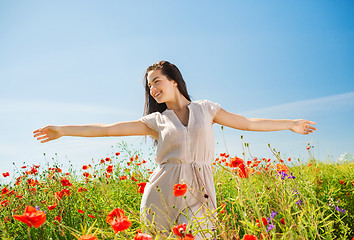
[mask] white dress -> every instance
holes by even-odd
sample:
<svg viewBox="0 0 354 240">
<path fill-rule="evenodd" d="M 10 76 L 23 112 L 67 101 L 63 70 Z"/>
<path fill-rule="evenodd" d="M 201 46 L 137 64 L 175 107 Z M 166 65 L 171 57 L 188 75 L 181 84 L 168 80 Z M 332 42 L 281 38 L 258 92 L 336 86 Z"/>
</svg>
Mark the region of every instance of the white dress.
<svg viewBox="0 0 354 240">
<path fill-rule="evenodd" d="M 217 207 L 215 189 L 211 165 L 214 159 L 214 133 L 212 127 L 214 116 L 221 107 L 219 104 L 206 100 L 200 100 L 198 101 L 193 101 L 188 105 L 189 111 L 189 119 L 187 127 L 183 125 L 173 110 L 166 109 L 163 113 L 155 112 L 145 116 L 140 119 L 143 122 L 150 128 L 158 132 L 159 136 L 155 160 L 159 166 L 155 169 L 146 185 L 142 199 L 140 210 L 141 220 L 150 225 L 153 221 L 155 228 L 167 235 L 176 224 L 189 223 L 193 224 L 201 229 L 210 229 L 214 228 L 213 221 L 216 215 L 215 210 Z M 176 197 L 173 192 L 173 185 L 187 183 L 188 190 L 185 195 Z M 195 239 L 203 239 L 212 235 L 197 234 Z M 203 222 L 195 218 L 202 216 L 209 220 Z"/>
</svg>

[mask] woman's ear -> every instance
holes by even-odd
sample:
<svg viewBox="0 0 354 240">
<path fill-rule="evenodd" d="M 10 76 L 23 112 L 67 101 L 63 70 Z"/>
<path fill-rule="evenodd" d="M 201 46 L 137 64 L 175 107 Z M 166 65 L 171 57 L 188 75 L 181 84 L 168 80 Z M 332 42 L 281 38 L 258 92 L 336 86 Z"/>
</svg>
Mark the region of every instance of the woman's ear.
<svg viewBox="0 0 354 240">
<path fill-rule="evenodd" d="M 178 86 L 178 84 L 175 80 L 174 82 L 174 86 Z"/>
</svg>

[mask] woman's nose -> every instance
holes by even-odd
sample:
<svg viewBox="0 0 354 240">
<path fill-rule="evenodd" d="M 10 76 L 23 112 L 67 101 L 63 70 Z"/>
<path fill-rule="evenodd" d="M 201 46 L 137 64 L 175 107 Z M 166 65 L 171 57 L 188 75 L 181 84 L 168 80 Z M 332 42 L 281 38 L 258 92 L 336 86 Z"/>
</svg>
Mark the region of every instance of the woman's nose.
<svg viewBox="0 0 354 240">
<path fill-rule="evenodd" d="M 156 86 L 152 85 L 150 87 L 150 92 L 154 89 L 156 88 L 154 87 Z"/>
</svg>

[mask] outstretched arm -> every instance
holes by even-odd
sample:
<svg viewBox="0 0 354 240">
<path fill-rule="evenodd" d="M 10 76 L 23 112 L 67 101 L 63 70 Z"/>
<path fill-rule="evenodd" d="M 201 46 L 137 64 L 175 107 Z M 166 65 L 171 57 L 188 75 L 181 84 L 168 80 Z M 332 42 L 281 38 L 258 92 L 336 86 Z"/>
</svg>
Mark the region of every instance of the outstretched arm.
<svg viewBox="0 0 354 240">
<path fill-rule="evenodd" d="M 158 139 L 158 133 L 155 131 L 149 128 L 146 124 L 139 120 L 135 120 L 137 121 L 119 122 L 112 124 L 98 124 L 78 125 L 56 126 L 47 126 L 43 128 L 38 129 L 33 132 L 35 137 L 43 143 L 49 141 L 54 140 L 63 136 L 69 136 L 92 137 L 97 137 L 120 136 L 147 135 L 150 135 Z"/>
<path fill-rule="evenodd" d="M 318 129 L 310 125 L 316 124 L 315 122 L 302 119 L 290 120 L 286 119 L 282 120 L 278 120 L 255 118 L 246 118 L 240 115 L 235 114 L 228 112 L 221 108 L 216 114 L 213 120 L 215 123 L 237 129 L 241 130 L 250 131 L 271 131 L 286 130 L 290 130 L 294 132 L 306 135 Z"/>
</svg>

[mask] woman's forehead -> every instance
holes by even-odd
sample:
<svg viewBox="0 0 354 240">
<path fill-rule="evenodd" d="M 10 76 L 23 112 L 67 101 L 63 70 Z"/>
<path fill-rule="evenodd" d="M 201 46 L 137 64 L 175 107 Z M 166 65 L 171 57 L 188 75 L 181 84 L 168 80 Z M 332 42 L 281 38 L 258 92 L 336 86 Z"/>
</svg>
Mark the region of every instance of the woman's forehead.
<svg viewBox="0 0 354 240">
<path fill-rule="evenodd" d="M 162 72 L 161 74 L 161 70 L 157 69 L 158 70 L 153 70 L 149 72 L 148 73 L 147 77 L 148 83 L 150 83 L 154 81 L 157 77 L 163 77 Z"/>
</svg>

